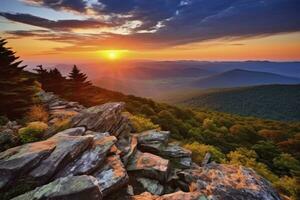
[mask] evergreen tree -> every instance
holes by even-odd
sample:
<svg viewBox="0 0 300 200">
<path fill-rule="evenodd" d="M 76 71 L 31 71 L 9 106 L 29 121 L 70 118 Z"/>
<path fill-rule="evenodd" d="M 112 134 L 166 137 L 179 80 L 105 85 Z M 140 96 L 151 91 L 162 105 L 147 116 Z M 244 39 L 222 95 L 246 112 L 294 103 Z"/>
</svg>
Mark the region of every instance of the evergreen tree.
<svg viewBox="0 0 300 200">
<path fill-rule="evenodd" d="M 36 85 L 33 78 L 29 72 L 24 71 L 25 66 L 20 66 L 22 61 L 18 61 L 19 57 L 16 57 L 14 52 L 9 48 L 5 47 L 7 43 L 5 39 L 0 39 L 0 115 L 4 115 L 12 119 L 18 118 L 22 117 L 28 109 L 33 103 L 36 90 Z"/>
<path fill-rule="evenodd" d="M 64 94 L 67 82 L 65 77 L 63 77 L 59 70 L 56 68 L 48 70 L 43 68 L 42 65 L 39 65 L 35 71 L 36 71 L 38 75 L 38 79 L 41 84 L 42 84 L 42 88 L 46 91 L 54 92 L 55 93 L 59 95 L 60 95 Z"/>
<path fill-rule="evenodd" d="M 69 75 L 69 91 L 72 99 L 76 101 L 79 101 L 84 100 L 84 96 L 86 91 L 92 84 L 88 81 L 87 80 L 87 75 L 83 73 L 78 69 L 76 65 L 75 64 L 70 74 Z"/>
</svg>

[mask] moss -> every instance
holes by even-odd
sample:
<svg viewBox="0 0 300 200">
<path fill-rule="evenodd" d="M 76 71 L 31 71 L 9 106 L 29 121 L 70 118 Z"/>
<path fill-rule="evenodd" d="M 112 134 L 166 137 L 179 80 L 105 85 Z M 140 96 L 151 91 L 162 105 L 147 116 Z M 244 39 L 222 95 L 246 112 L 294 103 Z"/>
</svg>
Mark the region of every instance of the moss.
<svg viewBox="0 0 300 200">
<path fill-rule="evenodd" d="M 20 139 L 22 143 L 26 143 L 38 141 L 43 138 L 43 133 L 48 129 L 48 125 L 43 122 L 32 122 L 27 125 L 27 126 L 22 128 L 18 131 Z"/>
</svg>

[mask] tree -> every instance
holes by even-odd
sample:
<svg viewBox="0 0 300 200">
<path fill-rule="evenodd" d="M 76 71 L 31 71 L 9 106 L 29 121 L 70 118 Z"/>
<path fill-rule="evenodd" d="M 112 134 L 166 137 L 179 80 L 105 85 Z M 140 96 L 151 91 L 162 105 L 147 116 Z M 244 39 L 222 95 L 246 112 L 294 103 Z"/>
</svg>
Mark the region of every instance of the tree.
<svg viewBox="0 0 300 200">
<path fill-rule="evenodd" d="M 38 75 L 38 79 L 41 84 L 42 84 L 42 88 L 46 91 L 54 92 L 55 93 L 59 95 L 63 95 L 65 93 L 67 85 L 66 86 L 67 82 L 65 77 L 63 77 L 59 70 L 57 68 L 51 69 L 50 70 L 44 69 L 42 65 L 39 65 L 35 71 L 36 71 Z"/>
<path fill-rule="evenodd" d="M 29 108 L 34 102 L 34 98 L 37 88 L 33 76 L 28 72 L 24 71 L 25 66 L 19 66 L 23 61 L 18 61 L 19 57 L 16 57 L 14 52 L 9 48 L 5 47 L 7 43 L 5 39 L 0 39 L 0 115 L 4 115 L 12 119 L 20 118 L 27 112 Z"/>
<path fill-rule="evenodd" d="M 69 87 L 71 98 L 72 99 L 81 102 L 85 99 L 83 96 L 86 91 L 86 89 L 90 87 L 92 84 L 88 81 L 87 80 L 87 75 L 83 73 L 78 69 L 76 65 L 75 64 L 70 74 L 69 75 Z"/>
</svg>

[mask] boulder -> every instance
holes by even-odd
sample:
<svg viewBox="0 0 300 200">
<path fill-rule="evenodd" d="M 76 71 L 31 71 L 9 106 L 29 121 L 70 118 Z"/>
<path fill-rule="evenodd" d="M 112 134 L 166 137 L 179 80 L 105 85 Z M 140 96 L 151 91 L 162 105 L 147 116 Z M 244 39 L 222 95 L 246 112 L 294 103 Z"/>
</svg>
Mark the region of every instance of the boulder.
<svg viewBox="0 0 300 200">
<path fill-rule="evenodd" d="M 17 179 L 17 178 L 27 174 L 31 170 L 35 167 L 45 158 L 49 156 L 51 152 L 55 149 L 56 145 L 55 141 L 47 141 L 40 141 L 42 142 L 31 143 L 16 147 L 12 148 L 0 153 L 0 189 L 1 189 L 7 186 Z"/>
<path fill-rule="evenodd" d="M 41 184 L 45 183 L 59 170 L 65 165 L 72 161 L 90 145 L 93 140 L 93 136 L 72 136 L 82 132 L 82 129 L 75 128 L 66 130 L 55 135 L 47 140 L 45 140 L 51 143 L 54 143 L 56 147 L 52 153 L 46 159 L 42 160 L 38 167 L 37 167 L 30 172 L 30 177 L 35 181 Z"/>
<path fill-rule="evenodd" d="M 232 200 L 240 199 L 255 200 L 259 199 L 262 200 L 280 200 L 279 196 L 276 192 L 271 186 L 268 181 L 258 175 L 251 169 L 240 166 L 227 165 L 221 164 L 208 164 L 203 167 L 197 170 L 189 170 L 179 175 L 185 181 L 190 183 L 190 190 L 197 191 L 210 196 L 212 198 L 217 200 L 221 200 L 225 199 Z"/>
<path fill-rule="evenodd" d="M 99 166 L 103 164 L 106 158 L 107 153 L 111 150 L 110 149 L 114 144 L 117 140 L 114 136 L 108 136 L 103 133 L 93 133 L 92 138 L 93 136 L 93 141 L 91 147 L 85 151 L 75 160 L 69 163 L 64 169 L 60 170 L 56 177 L 62 177 L 72 175 L 76 175 L 89 174 L 96 170 Z"/>
<path fill-rule="evenodd" d="M 173 193 L 164 195 L 158 200 L 207 200 L 206 196 L 201 194 L 202 193 L 196 192 L 185 192 L 180 191 Z"/>
<path fill-rule="evenodd" d="M 58 179 L 46 185 L 39 187 L 32 191 L 26 193 L 17 197 L 13 198 L 13 200 L 45 200 L 43 199 L 52 200 L 80 200 L 84 199 L 93 200 L 102 200 L 102 195 L 96 179 L 93 177 L 84 175 L 82 176 L 66 177 Z"/>
<path fill-rule="evenodd" d="M 97 180 L 103 194 L 103 196 L 106 196 L 111 193 L 118 190 L 123 187 L 128 183 L 128 176 L 123 164 L 121 161 L 120 157 L 118 155 L 108 156 L 107 158 L 103 168 L 93 174 L 93 175 Z"/>
<path fill-rule="evenodd" d="M 180 191 L 173 193 L 164 195 L 162 196 L 152 195 L 151 193 L 147 192 L 141 193 L 143 194 L 137 195 L 132 197 L 132 200 L 207 200 L 207 198 L 203 195 L 197 192 L 191 192 L 187 193 Z"/>
<path fill-rule="evenodd" d="M 77 115 L 72 118 L 71 123 L 72 127 L 81 126 L 85 126 L 90 130 L 98 132 L 109 132 L 111 135 L 118 136 L 122 134 L 129 133 L 128 127 L 129 127 L 128 123 L 128 119 L 124 116 L 122 115 L 122 111 L 124 107 L 124 103 L 107 103 L 102 105 L 98 106 L 91 107 L 87 109 L 84 110 Z"/>
<path fill-rule="evenodd" d="M 128 163 L 127 168 L 128 172 L 131 172 L 138 176 L 143 177 L 159 180 L 159 181 L 164 182 L 166 181 L 169 173 L 170 168 L 170 164 L 169 161 L 153 154 L 148 153 L 144 153 L 137 151 L 137 152 Z"/>
<path fill-rule="evenodd" d="M 120 154 L 122 161 L 126 167 L 128 160 L 134 155 L 132 154 L 136 153 L 137 147 L 137 138 L 135 136 L 124 138 L 120 138 L 116 144 L 117 148 L 121 151 Z"/>
<path fill-rule="evenodd" d="M 141 185 L 142 183 L 142 185 L 144 189 L 152 194 L 156 195 L 160 195 L 163 194 L 164 188 L 160 183 L 156 180 L 145 178 L 137 178 L 137 180 Z"/>
<path fill-rule="evenodd" d="M 168 131 L 151 130 L 143 132 L 142 133 L 136 134 L 138 139 L 139 144 L 145 144 L 155 142 L 164 143 L 165 145 L 168 141 L 170 133 L 169 131 Z"/>
</svg>

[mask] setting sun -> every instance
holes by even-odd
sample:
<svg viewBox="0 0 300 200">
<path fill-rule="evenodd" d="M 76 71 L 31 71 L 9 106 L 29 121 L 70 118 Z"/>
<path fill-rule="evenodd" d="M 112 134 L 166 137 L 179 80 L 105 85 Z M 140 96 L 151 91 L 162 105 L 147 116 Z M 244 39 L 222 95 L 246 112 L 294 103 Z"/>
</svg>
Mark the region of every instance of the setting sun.
<svg viewBox="0 0 300 200">
<path fill-rule="evenodd" d="M 117 50 L 105 50 L 107 51 L 103 51 L 103 54 L 106 59 L 111 60 L 115 60 L 120 59 L 121 55 L 121 52 Z"/>
</svg>

